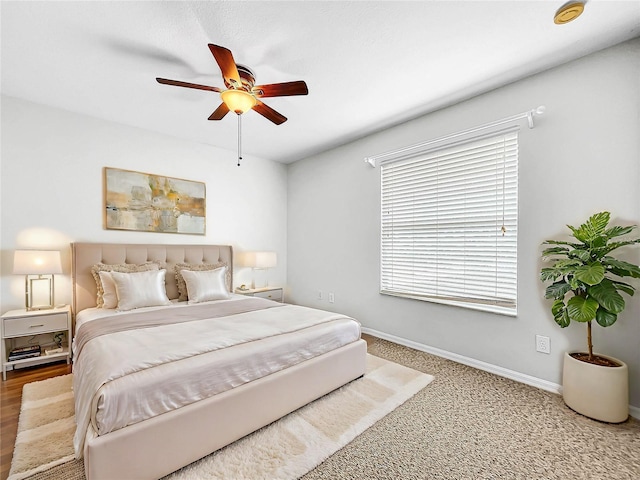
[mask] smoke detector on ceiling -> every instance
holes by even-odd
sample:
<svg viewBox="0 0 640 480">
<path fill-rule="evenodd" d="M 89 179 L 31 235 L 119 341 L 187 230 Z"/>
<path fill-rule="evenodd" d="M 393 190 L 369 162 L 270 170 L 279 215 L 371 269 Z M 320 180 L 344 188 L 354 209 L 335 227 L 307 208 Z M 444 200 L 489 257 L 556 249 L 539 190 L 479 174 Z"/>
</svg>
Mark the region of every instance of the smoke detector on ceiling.
<svg viewBox="0 0 640 480">
<path fill-rule="evenodd" d="M 570 22 L 574 20 L 581 15 L 584 10 L 584 6 L 585 2 L 581 1 L 570 1 L 559 8 L 554 17 L 554 24 L 565 24 Z"/>
</svg>

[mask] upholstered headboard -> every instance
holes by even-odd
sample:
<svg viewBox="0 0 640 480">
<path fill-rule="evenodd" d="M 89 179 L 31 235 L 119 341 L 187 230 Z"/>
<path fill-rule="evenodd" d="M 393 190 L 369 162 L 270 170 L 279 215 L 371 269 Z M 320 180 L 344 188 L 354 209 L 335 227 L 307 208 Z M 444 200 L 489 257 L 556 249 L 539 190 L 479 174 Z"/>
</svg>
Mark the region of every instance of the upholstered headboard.
<svg viewBox="0 0 640 480">
<path fill-rule="evenodd" d="M 151 244 L 119 244 L 97 243 L 72 243 L 72 263 L 73 301 L 72 310 L 74 314 L 86 308 L 96 306 L 97 287 L 90 268 L 97 263 L 112 264 L 125 263 L 138 264 L 150 261 L 155 261 L 160 263 L 162 267 L 167 269 L 165 280 L 167 294 L 170 299 L 178 298 L 178 291 L 174 271 L 174 266 L 179 263 L 203 264 L 227 263 L 230 272 L 233 272 L 233 254 L 231 246 L 221 245 L 173 245 Z M 232 292 L 232 278 L 228 288 Z"/>
</svg>

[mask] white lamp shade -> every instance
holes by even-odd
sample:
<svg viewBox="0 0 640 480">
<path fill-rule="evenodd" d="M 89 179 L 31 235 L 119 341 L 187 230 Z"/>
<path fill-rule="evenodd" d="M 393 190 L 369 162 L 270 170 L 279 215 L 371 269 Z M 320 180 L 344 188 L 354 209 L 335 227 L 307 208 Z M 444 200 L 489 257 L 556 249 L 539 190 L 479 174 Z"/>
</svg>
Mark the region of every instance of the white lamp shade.
<svg viewBox="0 0 640 480">
<path fill-rule="evenodd" d="M 16 250 L 14 256 L 13 274 L 37 275 L 58 274 L 62 273 L 61 260 L 60 251 L 25 250 Z"/>
<path fill-rule="evenodd" d="M 254 268 L 262 269 L 275 267 L 277 263 L 277 256 L 276 252 L 245 252 L 245 262 L 246 266 Z"/>
</svg>

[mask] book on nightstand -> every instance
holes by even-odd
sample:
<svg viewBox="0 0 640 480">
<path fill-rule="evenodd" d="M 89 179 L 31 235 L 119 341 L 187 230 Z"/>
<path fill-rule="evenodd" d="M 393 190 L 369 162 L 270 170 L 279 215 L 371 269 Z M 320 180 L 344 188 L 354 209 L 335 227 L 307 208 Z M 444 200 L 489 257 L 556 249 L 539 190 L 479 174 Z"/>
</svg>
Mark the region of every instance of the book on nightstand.
<svg viewBox="0 0 640 480">
<path fill-rule="evenodd" d="M 42 351 L 40 345 L 26 345 L 28 346 L 18 347 L 11 350 L 8 356 L 8 360 L 11 361 L 41 356 Z"/>
</svg>

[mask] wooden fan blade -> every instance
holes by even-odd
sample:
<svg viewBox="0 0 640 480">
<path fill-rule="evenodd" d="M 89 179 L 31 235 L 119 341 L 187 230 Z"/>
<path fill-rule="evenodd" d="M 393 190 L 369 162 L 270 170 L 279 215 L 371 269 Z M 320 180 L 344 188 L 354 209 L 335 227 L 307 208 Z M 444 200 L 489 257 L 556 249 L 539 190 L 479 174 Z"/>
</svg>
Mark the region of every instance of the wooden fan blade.
<svg viewBox="0 0 640 480">
<path fill-rule="evenodd" d="M 231 51 L 223 47 L 212 44 L 208 44 L 209 48 L 220 68 L 225 81 L 229 84 L 241 85 L 241 81 L 236 64 Z"/>
<path fill-rule="evenodd" d="M 260 114 L 277 125 L 284 123 L 288 119 L 270 107 L 263 103 L 258 99 L 256 104 L 253 108 L 256 112 Z"/>
<path fill-rule="evenodd" d="M 207 120 L 221 120 L 229 111 L 229 109 L 225 103 L 223 102 L 210 116 Z"/>
<path fill-rule="evenodd" d="M 303 81 L 294 81 L 292 82 L 288 82 L 255 86 L 254 86 L 252 90 L 256 97 L 261 97 L 291 96 L 298 95 L 307 95 L 308 91 L 307 84 Z"/>
<path fill-rule="evenodd" d="M 221 92 L 221 89 L 216 87 L 197 84 L 161 78 L 156 78 L 157 82 L 163 84 L 197 89 L 210 91 L 217 92 Z"/>
</svg>

